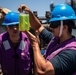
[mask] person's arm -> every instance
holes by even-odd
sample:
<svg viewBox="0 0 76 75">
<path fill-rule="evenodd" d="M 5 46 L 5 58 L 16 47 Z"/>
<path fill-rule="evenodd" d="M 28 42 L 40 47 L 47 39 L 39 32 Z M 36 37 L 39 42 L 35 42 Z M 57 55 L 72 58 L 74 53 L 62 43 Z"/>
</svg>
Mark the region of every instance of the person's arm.
<svg viewBox="0 0 76 75">
<path fill-rule="evenodd" d="M 34 58 L 35 63 L 37 71 L 38 74 L 43 75 L 54 75 L 55 74 L 54 69 L 51 63 L 51 61 L 50 63 L 47 59 L 46 61 L 40 51 L 39 47 L 37 43 L 35 43 L 35 46 L 33 45 Z"/>
<path fill-rule="evenodd" d="M 46 42 L 48 44 L 53 37 L 53 33 L 49 31 L 45 28 L 45 30 L 44 28 L 40 34 L 40 38 Z"/>
<path fill-rule="evenodd" d="M 34 56 L 35 70 L 36 71 L 38 72 L 35 72 L 39 75 L 55 75 L 55 72 L 53 67 L 50 61 L 46 60 L 41 53 L 40 50 L 37 38 L 32 34 L 28 31 L 26 33 L 28 36 L 30 40 L 33 50 Z"/>
<path fill-rule="evenodd" d="M 18 10 L 19 12 L 23 12 L 26 11 L 24 12 L 28 11 L 30 16 L 30 24 L 33 29 L 38 31 L 43 40 L 47 43 L 49 43 L 51 39 L 53 36 L 53 34 L 43 27 L 45 26 L 41 25 L 40 21 L 39 20 L 32 12 L 25 4 L 23 4 L 19 6 Z M 44 31 L 45 30 L 45 33 Z"/>
</svg>

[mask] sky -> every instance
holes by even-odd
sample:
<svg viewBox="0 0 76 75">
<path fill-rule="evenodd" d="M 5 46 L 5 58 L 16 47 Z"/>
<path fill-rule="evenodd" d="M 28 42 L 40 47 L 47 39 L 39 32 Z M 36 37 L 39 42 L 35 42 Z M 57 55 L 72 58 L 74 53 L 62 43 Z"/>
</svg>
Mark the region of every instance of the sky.
<svg viewBox="0 0 76 75">
<path fill-rule="evenodd" d="M 31 10 L 32 11 L 37 11 L 39 17 L 40 16 L 45 16 L 45 12 L 48 11 L 50 11 L 50 5 L 53 1 L 54 5 L 62 4 L 60 3 L 65 3 L 66 0 L 5 0 L 0 0 L 0 5 L 1 7 L 10 9 L 12 11 L 18 12 L 18 10 L 17 10 L 20 5 L 22 4 L 26 4 Z M 70 2 L 70 0 L 67 0 L 68 1 Z"/>
</svg>

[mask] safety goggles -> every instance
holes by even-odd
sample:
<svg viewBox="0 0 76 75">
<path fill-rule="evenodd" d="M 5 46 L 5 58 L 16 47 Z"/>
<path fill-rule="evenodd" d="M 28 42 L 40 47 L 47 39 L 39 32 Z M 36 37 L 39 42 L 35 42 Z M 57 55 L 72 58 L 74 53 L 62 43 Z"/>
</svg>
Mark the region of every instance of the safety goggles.
<svg viewBox="0 0 76 75">
<path fill-rule="evenodd" d="M 50 27 L 51 28 L 56 28 L 60 25 L 60 21 L 54 21 L 56 22 L 51 22 Z"/>
<path fill-rule="evenodd" d="M 10 25 L 6 26 L 10 29 L 13 29 L 14 27 L 18 28 L 19 26 L 19 24 L 14 24 L 16 25 Z"/>
</svg>

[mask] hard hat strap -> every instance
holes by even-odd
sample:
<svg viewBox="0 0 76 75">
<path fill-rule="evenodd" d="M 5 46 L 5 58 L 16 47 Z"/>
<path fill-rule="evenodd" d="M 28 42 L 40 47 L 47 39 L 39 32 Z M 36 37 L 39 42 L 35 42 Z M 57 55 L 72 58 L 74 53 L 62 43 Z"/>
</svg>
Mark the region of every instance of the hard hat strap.
<svg viewBox="0 0 76 75">
<path fill-rule="evenodd" d="M 60 23 L 60 30 L 59 37 L 61 37 L 63 28 L 63 20 L 61 20 Z"/>
</svg>

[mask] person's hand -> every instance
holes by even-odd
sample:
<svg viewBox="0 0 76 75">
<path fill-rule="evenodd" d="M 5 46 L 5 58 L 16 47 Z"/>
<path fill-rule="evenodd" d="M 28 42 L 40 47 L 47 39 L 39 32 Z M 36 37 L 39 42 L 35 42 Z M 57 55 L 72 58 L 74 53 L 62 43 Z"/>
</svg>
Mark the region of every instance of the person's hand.
<svg viewBox="0 0 76 75">
<path fill-rule="evenodd" d="M 23 4 L 19 6 L 18 11 L 21 12 L 26 11 L 31 12 L 31 10 L 24 4 Z"/>
<path fill-rule="evenodd" d="M 37 33 L 36 36 L 29 32 L 30 31 L 25 31 L 25 32 L 27 35 L 31 43 L 32 47 L 36 47 L 39 46 L 39 39 Z"/>
<path fill-rule="evenodd" d="M 39 20 L 32 12 L 25 4 L 23 4 L 19 6 L 18 10 L 19 12 L 23 12 L 23 10 L 25 14 L 27 10 L 29 13 L 30 20 L 30 24 L 33 29 L 38 31 L 41 32 L 44 28 L 41 24 Z"/>
</svg>

